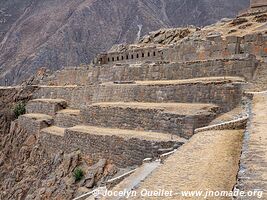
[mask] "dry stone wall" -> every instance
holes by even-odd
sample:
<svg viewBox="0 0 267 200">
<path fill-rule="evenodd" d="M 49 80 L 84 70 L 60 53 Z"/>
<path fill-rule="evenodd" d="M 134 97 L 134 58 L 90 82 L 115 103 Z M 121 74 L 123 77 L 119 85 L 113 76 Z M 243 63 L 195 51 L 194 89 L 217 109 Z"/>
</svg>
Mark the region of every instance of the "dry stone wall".
<svg viewBox="0 0 267 200">
<path fill-rule="evenodd" d="M 177 61 L 207 60 L 214 58 L 223 58 L 231 56 L 235 56 L 241 54 L 251 54 L 255 55 L 259 58 L 265 58 L 266 60 L 267 54 L 267 35 L 260 33 L 253 33 L 255 34 L 250 34 L 243 37 L 233 36 L 229 36 L 224 39 L 219 35 L 214 35 L 208 36 L 206 40 L 185 40 L 178 45 L 173 47 L 173 48 L 168 50 L 164 55 L 164 60 Z"/>
<path fill-rule="evenodd" d="M 84 85 L 88 84 L 88 77 L 89 77 L 92 70 L 93 69 L 90 69 L 86 66 L 82 66 L 84 67 L 71 67 L 65 68 L 59 71 L 57 71 L 51 75 L 47 77 L 44 77 L 42 81 L 41 79 L 41 84 L 48 85 Z"/>
<path fill-rule="evenodd" d="M 225 122 L 218 124 L 216 124 L 200 128 L 196 129 L 195 129 L 194 133 L 198 133 L 206 131 L 215 130 L 225 130 L 230 129 L 228 130 L 239 129 L 244 129 L 246 126 L 248 120 L 248 116 L 244 116 L 246 117 L 241 117 L 241 118 Z"/>
<path fill-rule="evenodd" d="M 162 46 L 162 48 L 159 52 L 152 49 L 145 53 L 144 55 L 150 54 L 154 54 L 154 59 L 150 59 L 150 61 L 157 60 L 155 61 L 170 62 L 190 61 L 199 60 L 206 60 L 214 58 L 223 58 L 234 55 L 241 54 L 246 54 L 246 53 L 255 55 L 258 57 L 267 57 L 267 41 L 266 34 L 258 33 L 252 33 L 242 37 L 236 36 L 228 36 L 224 39 L 221 35 L 215 34 L 207 36 L 205 39 L 195 38 L 186 38 L 181 41 L 178 45 Z M 126 55 L 120 55 L 123 53 L 118 52 L 111 54 L 101 54 L 96 57 L 96 60 L 98 60 L 98 64 L 106 64 L 111 65 L 115 63 L 125 63 L 123 59 Z M 137 63 L 140 62 L 145 62 L 144 57 L 138 55 L 143 54 L 142 51 L 146 52 L 146 48 L 139 47 L 136 51 L 139 53 L 131 53 L 131 58 L 127 63 L 132 63 L 132 60 Z M 261 7 L 267 7 L 265 2 L 265 6 L 262 6 L 264 0 L 260 0 L 252 5 L 261 5 Z M 126 50 L 127 55 L 130 53 Z M 251 44 L 246 44 L 247 41 Z M 246 39 L 250 38 L 249 41 Z"/>
<path fill-rule="evenodd" d="M 82 110 L 81 114 L 85 123 L 93 126 L 110 127 L 122 129 L 126 129 L 141 130 L 174 134 L 184 138 L 190 138 L 193 134 L 193 129 L 205 126 L 216 117 L 217 108 L 213 108 L 212 110 L 204 112 L 194 115 L 188 115 L 178 114 L 170 112 L 165 112 L 159 109 L 155 109 L 151 108 L 147 109 L 126 108 L 114 107 L 108 107 L 94 106 L 95 105 L 87 107 Z"/>
<path fill-rule="evenodd" d="M 28 117 L 27 115 L 20 115 L 18 119 L 18 124 L 22 127 L 27 131 L 27 133 L 35 135 L 39 133 L 41 129 L 46 128 L 54 123 L 53 119 L 51 118 L 52 119 L 43 120 L 39 120 L 35 118 Z"/>
<path fill-rule="evenodd" d="M 144 47 L 140 48 L 136 47 L 132 49 L 115 52 L 111 52 L 99 54 L 96 57 L 93 61 L 93 64 L 100 65 L 108 64 L 121 63 L 129 63 L 142 62 L 151 61 L 149 62 L 162 61 L 163 59 L 163 53 L 162 48 L 157 48 L 156 46 L 152 47 Z"/>
<path fill-rule="evenodd" d="M 102 135 L 87 134 L 83 132 L 74 131 L 70 129 L 66 129 L 64 136 L 53 135 L 48 133 L 42 132 L 40 136 L 40 140 L 42 145 L 46 146 L 49 151 L 58 152 L 62 151 L 67 152 L 71 152 L 76 150 L 80 150 L 90 158 L 94 161 L 105 158 L 112 161 L 120 167 L 126 167 L 131 166 L 138 165 L 142 164 L 143 159 L 148 158 L 155 158 L 159 156 L 161 152 L 160 149 L 177 148 L 183 144 L 181 142 L 173 141 L 154 141 L 142 140 L 137 138 L 133 138 L 127 139 L 113 135 L 108 136 L 106 135 Z"/>
<path fill-rule="evenodd" d="M 95 68 L 89 79 L 89 83 L 97 83 L 113 81 L 133 81 L 156 80 L 171 80 L 188 79 L 201 77 L 220 76 L 238 76 L 243 77 L 250 80 L 257 66 L 255 57 L 251 55 L 240 55 L 240 57 L 232 59 L 220 59 L 204 61 L 200 61 L 181 63 L 159 64 L 155 64 L 149 65 L 149 64 L 121 66 L 104 66 Z"/>
<path fill-rule="evenodd" d="M 243 77 L 248 80 L 251 80 L 257 67 L 256 57 L 252 55 L 245 54 L 241 55 L 238 55 L 234 58 L 226 58 L 202 61 L 182 62 L 167 63 L 145 64 L 132 65 L 128 64 L 120 65 L 111 65 L 99 66 L 84 68 L 77 68 L 65 69 L 44 80 L 43 84 L 50 85 L 84 85 L 120 81 L 134 81 L 157 80 L 171 80 L 188 79 L 201 77 L 220 76 L 238 76 Z M 168 56 L 174 56 L 174 53 Z"/>
<path fill-rule="evenodd" d="M 61 113 L 60 112 L 55 115 L 55 125 L 61 127 L 65 128 L 70 127 L 72 127 L 76 125 L 81 124 L 83 123 L 81 118 L 80 115 L 75 115 L 63 113 Z"/>
<path fill-rule="evenodd" d="M 195 83 L 172 85 L 153 85 L 149 86 L 141 85 L 127 85 L 99 86 L 96 90 L 93 96 L 92 101 L 93 103 L 100 102 L 116 102 L 121 101 L 128 102 L 132 101 L 143 102 L 169 102 L 192 103 L 211 103 L 219 105 L 223 110 L 227 110 L 232 108 L 236 106 L 239 102 L 242 97 L 242 83 L 222 83 L 214 83 Z"/>
<path fill-rule="evenodd" d="M 56 98 L 67 99 L 69 107 L 78 108 L 94 103 L 103 102 L 116 102 L 120 101 L 129 102 L 133 101 L 142 102 L 170 102 L 193 103 L 211 103 L 219 105 L 225 112 L 235 107 L 240 101 L 242 97 L 242 83 L 234 83 L 224 80 L 217 82 L 201 83 L 194 83 L 171 85 L 152 85 L 124 84 L 101 85 L 82 87 L 41 87 L 34 95 L 35 98 Z"/>
<path fill-rule="evenodd" d="M 55 115 L 56 112 L 63 109 L 67 107 L 67 103 L 65 100 L 55 101 L 49 99 L 48 99 L 41 100 L 32 100 L 27 103 L 26 108 L 26 112 L 29 113 L 40 113 L 50 115 Z"/>
</svg>

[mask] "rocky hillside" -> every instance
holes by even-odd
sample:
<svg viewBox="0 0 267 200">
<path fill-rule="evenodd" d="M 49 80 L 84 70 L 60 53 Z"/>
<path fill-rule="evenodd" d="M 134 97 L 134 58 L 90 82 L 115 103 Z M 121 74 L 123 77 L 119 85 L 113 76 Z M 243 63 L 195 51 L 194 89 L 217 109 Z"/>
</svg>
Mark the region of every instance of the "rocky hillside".
<svg viewBox="0 0 267 200">
<path fill-rule="evenodd" d="M 18 83 L 32 75 L 37 70 L 42 67 L 46 67 L 54 71 L 65 66 L 78 65 L 84 63 L 89 63 L 96 53 L 107 50 L 114 44 L 126 42 L 132 42 L 149 32 L 161 28 L 192 24 L 200 26 L 214 22 L 223 17 L 232 17 L 240 10 L 248 6 L 249 0 L 206 0 L 202 1 L 188 0 L 79 0 L 64 0 L 60 1 L 44 0 L 12 0 L 10 1 L 0 1 L 0 85 Z"/>
<path fill-rule="evenodd" d="M 116 166 L 107 160 L 101 159 L 93 165 L 91 161 L 79 151 L 75 151 L 70 153 L 58 152 L 55 153 L 47 152 L 45 147 L 40 144 L 37 135 L 30 134 L 18 125 L 16 121 L 10 122 L 14 120 L 13 107 L 20 102 L 27 102 L 36 88 L 34 87 L 1 90 L 0 97 L 0 158 L 0 191 L 0 200 L 15 199 L 71 199 L 75 196 L 88 191 L 95 186 L 101 184 L 103 179 L 108 179 L 114 175 L 118 170 Z M 82 169 L 84 178 L 82 182 L 76 182 L 73 173 L 76 168 Z"/>
</svg>

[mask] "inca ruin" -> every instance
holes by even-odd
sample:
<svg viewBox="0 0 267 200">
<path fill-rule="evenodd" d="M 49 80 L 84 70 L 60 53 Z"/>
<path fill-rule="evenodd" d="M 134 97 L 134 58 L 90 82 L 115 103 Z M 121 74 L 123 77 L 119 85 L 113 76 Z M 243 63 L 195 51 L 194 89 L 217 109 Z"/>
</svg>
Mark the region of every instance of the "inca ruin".
<svg viewBox="0 0 267 200">
<path fill-rule="evenodd" d="M 251 0 L 249 8 L 243 11 L 234 19 L 225 18 L 214 24 L 203 27 L 190 26 L 181 28 L 167 28 L 149 33 L 133 44 L 122 44 L 113 46 L 109 51 L 97 54 L 90 64 L 65 68 L 52 73 L 44 68 L 40 69 L 37 74 L 20 85 L 0 87 L 1 110 L 0 177 L 0 200 L 17 199 L 73 199 L 78 200 L 109 199 L 205 199 L 242 199 L 246 200 L 267 199 L 267 137 L 266 133 L 267 103 L 267 0 Z M 246 196 L 215 196 L 214 191 L 243 191 Z M 20 103 L 24 105 L 25 112 L 14 117 L 11 110 Z M 182 191 L 205 191 L 199 196 L 183 196 Z M 125 191 L 121 196 L 115 195 L 117 191 Z M 75 174 L 79 168 L 81 175 L 80 179 Z M 109 191 L 111 195 L 104 195 L 103 190 Z"/>
</svg>

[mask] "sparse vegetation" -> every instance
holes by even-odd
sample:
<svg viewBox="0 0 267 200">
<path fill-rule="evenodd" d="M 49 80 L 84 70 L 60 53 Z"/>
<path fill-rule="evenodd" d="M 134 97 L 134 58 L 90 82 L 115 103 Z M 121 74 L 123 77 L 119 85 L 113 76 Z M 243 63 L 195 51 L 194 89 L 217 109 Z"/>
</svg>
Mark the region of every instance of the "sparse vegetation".
<svg viewBox="0 0 267 200">
<path fill-rule="evenodd" d="M 76 182 L 81 180 L 84 176 L 84 173 L 82 169 L 80 168 L 76 168 L 74 171 L 73 175 L 75 179 Z"/>
<path fill-rule="evenodd" d="M 21 115 L 25 114 L 26 112 L 26 107 L 25 103 L 21 102 L 20 102 L 16 104 L 13 109 L 13 112 L 16 119 Z"/>
</svg>

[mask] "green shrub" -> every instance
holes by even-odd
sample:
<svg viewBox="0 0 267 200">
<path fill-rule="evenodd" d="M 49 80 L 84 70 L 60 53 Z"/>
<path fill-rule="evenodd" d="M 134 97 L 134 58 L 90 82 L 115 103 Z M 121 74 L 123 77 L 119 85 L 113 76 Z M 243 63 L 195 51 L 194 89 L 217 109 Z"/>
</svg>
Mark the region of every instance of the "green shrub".
<svg viewBox="0 0 267 200">
<path fill-rule="evenodd" d="M 16 104 L 13 110 L 14 115 L 16 119 L 21 115 L 25 114 L 26 112 L 26 107 L 25 103 L 21 102 L 20 102 Z"/>
<path fill-rule="evenodd" d="M 74 174 L 75 181 L 79 181 L 84 177 L 84 173 L 82 169 L 78 168 L 77 167 L 74 171 L 73 176 Z"/>
</svg>

